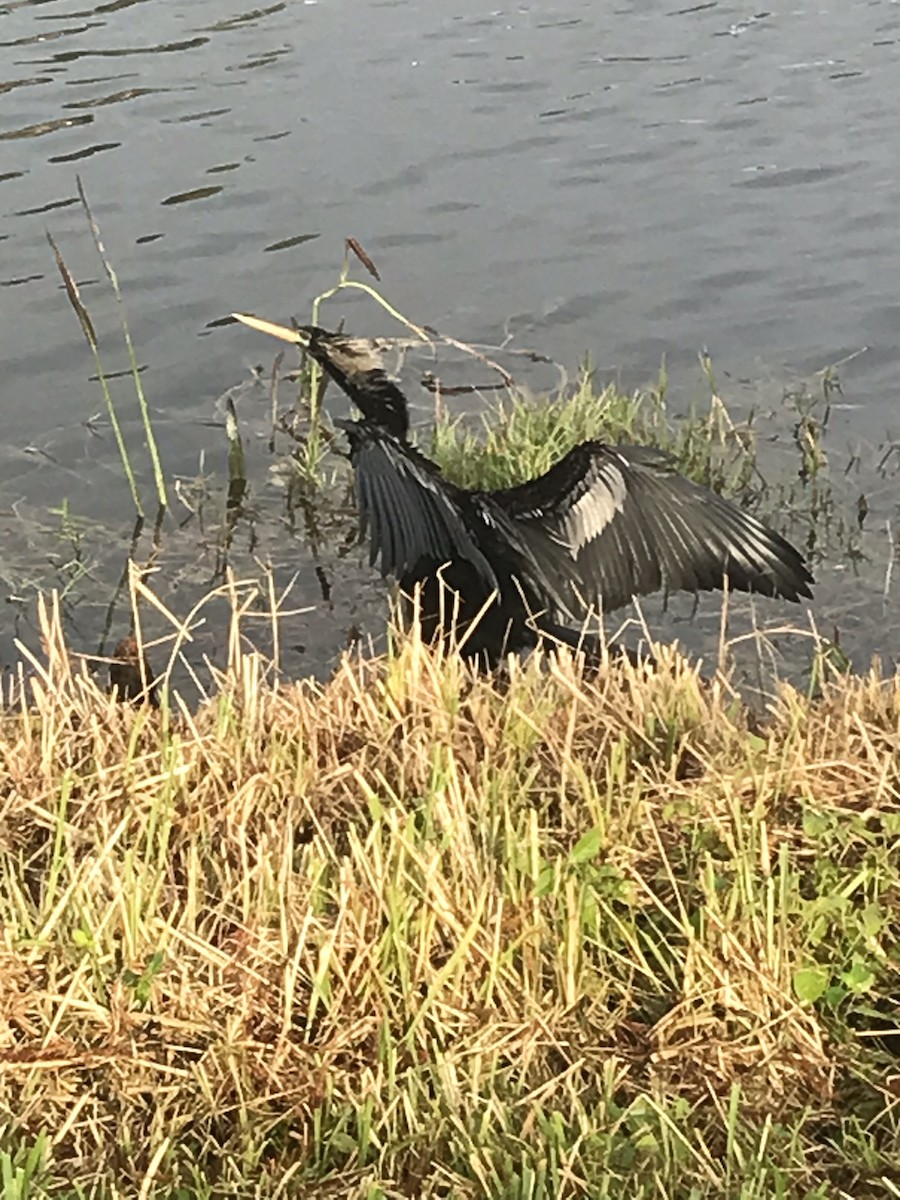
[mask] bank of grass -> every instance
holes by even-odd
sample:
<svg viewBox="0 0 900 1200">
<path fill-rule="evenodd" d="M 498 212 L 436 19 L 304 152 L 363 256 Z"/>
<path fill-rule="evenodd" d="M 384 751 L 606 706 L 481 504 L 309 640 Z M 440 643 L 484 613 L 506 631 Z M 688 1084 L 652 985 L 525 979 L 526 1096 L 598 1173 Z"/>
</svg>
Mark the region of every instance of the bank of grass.
<svg viewBox="0 0 900 1200">
<path fill-rule="evenodd" d="M 728 495 L 742 495 L 761 482 L 757 469 L 756 438 L 752 423 L 736 424 L 715 391 L 705 403 L 674 421 L 669 410 L 664 374 L 656 387 L 624 394 L 615 384 L 599 385 L 593 371 L 585 366 L 573 384 L 551 398 L 511 387 L 496 400 L 489 400 L 481 422 L 455 419 L 447 406 L 441 406 L 428 450 L 450 478 L 465 487 L 500 488 L 539 475 L 553 466 L 571 447 L 589 440 L 652 445 L 669 451 L 681 471 L 698 481 Z"/>
<path fill-rule="evenodd" d="M 477 678 L 410 639 L 388 660 L 345 659 L 329 684 L 273 686 L 259 657 L 241 652 L 236 623 L 231 663 L 215 698 L 195 712 L 122 707 L 105 696 L 70 658 L 55 617 L 45 619 L 46 665 L 0 719 L 0 1175 L 4 1197 L 492 1197 L 545 1200 L 579 1196 L 645 1199 L 900 1196 L 900 957 L 900 678 L 835 677 L 817 702 L 786 686 L 763 718 L 749 716 L 721 676 L 705 682 L 695 665 L 662 647 L 656 673 L 618 663 L 588 679 L 570 657 L 511 665 L 507 678 Z"/>
<path fill-rule="evenodd" d="M 570 657 L 512 665 L 503 679 L 471 678 L 461 664 L 408 639 L 389 660 L 345 659 L 329 685 L 275 686 L 261 658 L 244 652 L 235 615 L 231 664 L 215 697 L 195 712 L 165 698 L 160 712 L 115 704 L 75 665 L 55 617 L 45 620 L 46 662 L 0 717 L 0 1180 L 3 1197 L 288 1197 L 713 1198 L 900 1196 L 900 955 L 900 681 L 835 676 L 815 702 L 786 686 L 763 718 L 749 716 L 722 677 L 705 683 L 696 667 L 664 647 L 652 674 L 619 663 L 590 679 Z M 536 474 L 585 437 L 651 442 L 672 450 L 688 474 L 745 499 L 757 480 L 752 430 L 735 428 L 715 394 L 705 414 L 671 427 L 663 388 L 632 397 L 594 390 L 589 374 L 553 405 L 512 392 L 486 435 L 440 420 L 433 450 L 452 477 L 474 486 L 497 486 Z M 303 462 L 321 468 L 320 441 L 311 438 Z"/>
</svg>

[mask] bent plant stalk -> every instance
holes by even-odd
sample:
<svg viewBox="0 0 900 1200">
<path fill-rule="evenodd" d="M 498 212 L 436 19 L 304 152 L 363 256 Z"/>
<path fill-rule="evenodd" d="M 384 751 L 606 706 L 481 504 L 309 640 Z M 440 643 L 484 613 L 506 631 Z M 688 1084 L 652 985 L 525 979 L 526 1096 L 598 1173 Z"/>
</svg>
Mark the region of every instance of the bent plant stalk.
<svg viewBox="0 0 900 1200">
<path fill-rule="evenodd" d="M 54 254 L 67 296 L 78 318 L 84 335 L 93 356 L 102 393 L 136 511 L 140 517 L 144 517 L 144 510 L 122 431 L 109 388 L 107 377 L 100 354 L 98 340 L 89 314 L 80 296 L 79 290 L 50 232 L 46 235 Z"/>
<path fill-rule="evenodd" d="M 96 248 L 115 296 L 119 311 L 120 321 L 129 359 L 130 368 L 144 428 L 146 442 L 152 465 L 159 506 L 162 510 L 168 507 L 167 496 L 163 471 L 145 394 L 140 377 L 140 371 L 129 329 L 123 299 L 116 274 L 106 254 L 98 225 L 94 218 L 85 193 L 80 176 L 77 181 L 78 194 L 87 217 Z"/>
</svg>

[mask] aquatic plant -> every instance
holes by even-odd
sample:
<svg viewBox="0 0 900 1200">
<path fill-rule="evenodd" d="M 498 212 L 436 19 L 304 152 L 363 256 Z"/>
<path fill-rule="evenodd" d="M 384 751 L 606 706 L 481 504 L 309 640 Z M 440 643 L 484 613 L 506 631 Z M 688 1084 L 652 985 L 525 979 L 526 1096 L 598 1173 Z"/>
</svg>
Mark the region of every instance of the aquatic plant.
<svg viewBox="0 0 900 1200">
<path fill-rule="evenodd" d="M 116 301 L 123 338 L 126 346 L 131 376 L 143 425 L 146 443 L 152 466 L 159 509 L 164 512 L 168 504 L 164 474 L 141 377 L 141 369 L 134 349 L 118 279 L 101 239 L 99 226 L 94 217 L 80 178 L 77 176 L 77 189 L 95 246 Z M 80 326 L 93 356 L 99 382 L 125 475 L 129 485 L 136 512 L 142 519 L 145 515 L 131 460 L 109 387 L 109 378 L 100 354 L 99 341 L 94 325 L 76 282 L 52 236 L 48 232 L 47 236 L 69 301 L 79 320 Z"/>
</svg>

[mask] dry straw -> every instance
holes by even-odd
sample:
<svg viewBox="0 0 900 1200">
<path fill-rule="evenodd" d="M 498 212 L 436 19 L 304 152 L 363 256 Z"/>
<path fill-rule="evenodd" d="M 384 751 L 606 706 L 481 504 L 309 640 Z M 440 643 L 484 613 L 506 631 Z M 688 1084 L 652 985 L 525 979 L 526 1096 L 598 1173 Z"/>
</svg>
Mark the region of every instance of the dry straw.
<svg viewBox="0 0 900 1200">
<path fill-rule="evenodd" d="M 895 896 L 900 882 L 900 682 L 870 675 L 835 679 L 818 702 L 783 686 L 762 723 L 748 714 L 721 674 L 709 680 L 674 651 L 661 647 L 656 672 L 620 663 L 590 678 L 569 654 L 511 664 L 501 678 L 474 677 L 455 655 L 437 654 L 411 634 L 387 660 L 346 656 L 327 685 L 282 684 L 241 634 L 246 598 L 234 587 L 230 660 L 209 700 L 193 713 L 163 690 L 162 710 L 115 704 L 68 651 L 55 602 L 41 604 L 44 655 L 22 672 L 0 727 L 0 1105 L 4 1170 L 20 1195 L 187 1196 L 772 1196 L 778 1178 L 828 1197 L 832 1181 L 882 1171 L 900 1154 L 896 1105 L 883 1045 L 854 1033 L 897 984 Z M 856 959 L 872 965 L 868 991 L 841 982 Z"/>
</svg>

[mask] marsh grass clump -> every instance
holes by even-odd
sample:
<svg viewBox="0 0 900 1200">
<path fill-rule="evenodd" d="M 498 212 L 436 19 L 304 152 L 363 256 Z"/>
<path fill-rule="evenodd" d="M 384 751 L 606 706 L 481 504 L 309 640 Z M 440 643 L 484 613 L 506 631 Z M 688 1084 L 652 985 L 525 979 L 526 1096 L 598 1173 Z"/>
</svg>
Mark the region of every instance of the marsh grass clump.
<svg viewBox="0 0 900 1200">
<path fill-rule="evenodd" d="M 574 384 L 554 396 L 536 396 L 512 386 L 501 399 L 489 403 L 480 424 L 449 417 L 443 409 L 434 430 L 429 451 L 452 480 L 464 486 L 489 489 L 504 487 L 544 473 L 575 445 L 589 440 L 654 445 L 672 453 L 680 470 L 701 483 L 735 496 L 747 489 L 756 471 L 756 447 L 751 425 L 736 426 L 719 397 L 713 392 L 707 414 L 694 409 L 675 424 L 668 409 L 664 376 L 657 388 L 624 394 L 613 383 L 598 389 L 593 372 L 586 365 Z"/>
<path fill-rule="evenodd" d="M 273 685 L 267 664 L 235 638 L 219 691 L 193 713 L 163 693 L 159 710 L 115 704 L 69 655 L 54 610 L 44 611 L 45 660 L 17 687 L 0 719 L 0 1115 L 0 1167 L 8 1196 L 184 1197 L 733 1197 L 874 1195 L 898 1177 L 900 1123 L 896 1107 L 900 808 L 900 678 L 829 676 L 815 702 L 786 685 L 763 718 L 750 716 L 721 675 L 710 681 L 672 649 L 660 648 L 655 672 L 621 663 L 589 678 L 571 655 L 514 662 L 500 678 L 471 675 L 461 661 L 407 637 L 389 659 L 345 658 L 328 684 Z"/>
</svg>

